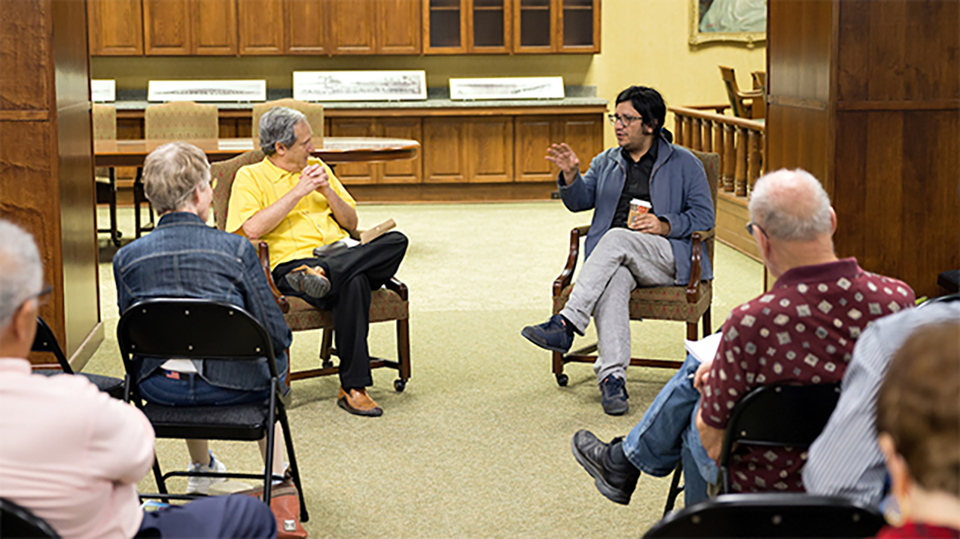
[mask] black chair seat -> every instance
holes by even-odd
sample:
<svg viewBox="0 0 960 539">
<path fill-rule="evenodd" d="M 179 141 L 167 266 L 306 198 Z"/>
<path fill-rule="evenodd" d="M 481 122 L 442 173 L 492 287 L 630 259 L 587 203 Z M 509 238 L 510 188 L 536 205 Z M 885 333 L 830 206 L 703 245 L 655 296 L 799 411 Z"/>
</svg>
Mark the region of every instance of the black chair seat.
<svg viewBox="0 0 960 539">
<path fill-rule="evenodd" d="M 52 353 L 56 358 L 61 370 L 51 369 L 36 370 L 33 374 L 40 374 L 46 376 L 51 376 L 59 374 L 79 374 L 84 376 L 100 390 L 117 399 L 123 399 L 124 387 L 124 381 L 118 378 L 95 374 L 83 373 L 75 373 L 66 358 L 49 326 L 39 315 L 37 321 L 37 329 L 31 351 Z"/>
<path fill-rule="evenodd" d="M 17 538 L 60 538 L 59 534 L 43 519 L 35 515 L 27 509 L 5 498 L 0 498 L 0 537 Z"/>
<path fill-rule="evenodd" d="M 221 439 L 255 441 L 263 438 L 268 418 L 267 402 L 225 407 L 208 406 L 204 407 L 174 407 L 162 406 L 146 402 L 141 409 L 153 425 L 158 437 L 175 437 L 205 439 Z"/>
</svg>

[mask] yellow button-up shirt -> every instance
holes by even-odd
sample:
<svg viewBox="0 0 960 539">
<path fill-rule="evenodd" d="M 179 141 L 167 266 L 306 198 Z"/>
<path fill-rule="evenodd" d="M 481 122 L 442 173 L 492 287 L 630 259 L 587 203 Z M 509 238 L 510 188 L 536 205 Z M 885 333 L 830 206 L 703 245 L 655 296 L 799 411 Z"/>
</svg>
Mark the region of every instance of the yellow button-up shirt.
<svg viewBox="0 0 960 539">
<path fill-rule="evenodd" d="M 349 235 L 334 218 L 332 210 L 324 196 L 315 191 L 302 198 L 280 223 L 272 230 L 259 239 L 269 244 L 271 269 L 282 263 L 294 260 L 313 257 L 313 248 L 333 243 Z M 237 173 L 229 201 L 226 231 L 243 235 L 241 227 L 250 218 L 261 210 L 276 202 L 299 182 L 301 173 L 287 171 L 278 167 L 266 157 L 262 162 L 242 167 Z M 339 196 L 353 208 L 357 204 L 326 164 L 312 157 L 307 165 L 322 164 L 328 175 L 330 185 Z"/>
</svg>

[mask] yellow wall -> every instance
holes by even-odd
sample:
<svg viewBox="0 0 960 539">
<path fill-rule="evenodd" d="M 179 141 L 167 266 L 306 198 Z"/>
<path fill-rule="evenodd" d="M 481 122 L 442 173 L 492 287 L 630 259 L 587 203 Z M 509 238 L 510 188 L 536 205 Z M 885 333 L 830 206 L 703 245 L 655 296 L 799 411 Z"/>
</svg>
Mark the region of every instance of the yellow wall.
<svg viewBox="0 0 960 539">
<path fill-rule="evenodd" d="M 668 105 L 726 103 L 726 96 L 717 67 L 721 63 L 735 68 L 741 87 L 750 87 L 749 72 L 765 69 L 765 50 L 762 44 L 750 50 L 741 44 L 688 45 L 690 1 L 686 0 L 602 0 L 602 53 L 598 55 L 547 55 L 483 56 L 314 57 L 92 58 L 93 78 L 117 79 L 118 89 L 145 89 L 149 79 L 200 79 L 265 78 L 269 88 L 291 88 L 293 70 L 390 69 L 424 69 L 429 87 L 445 87 L 450 77 L 535 76 L 562 75 L 566 85 L 595 85 L 599 96 L 613 103 L 620 90 L 632 84 L 652 85 L 663 94 Z M 615 144 L 612 127 L 608 126 L 604 135 L 607 147 Z M 673 129 L 672 120 L 668 117 L 667 127 Z"/>
</svg>

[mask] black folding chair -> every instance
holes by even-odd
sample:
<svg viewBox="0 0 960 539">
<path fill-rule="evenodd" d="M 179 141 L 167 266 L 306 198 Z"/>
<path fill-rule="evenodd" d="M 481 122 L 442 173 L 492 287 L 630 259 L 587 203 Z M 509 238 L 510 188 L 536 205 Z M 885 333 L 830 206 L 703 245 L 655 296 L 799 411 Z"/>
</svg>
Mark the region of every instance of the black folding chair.
<svg viewBox="0 0 960 539">
<path fill-rule="evenodd" d="M 271 474 L 274 456 L 274 425 L 278 420 L 281 425 L 289 460 L 292 479 L 298 490 L 302 522 L 307 522 L 308 516 L 293 444 L 285 408 L 279 397 L 280 381 L 270 337 L 261 324 L 244 310 L 228 303 L 197 299 L 164 299 L 144 300 L 128 308 L 122 315 L 116 330 L 126 372 L 124 400 L 135 403 L 152 423 L 157 438 L 208 439 L 254 441 L 267 437 L 265 471 L 261 474 L 239 473 L 203 473 L 174 471 L 162 475 L 158 460 L 154 461 L 154 473 L 160 493 L 140 496 L 167 499 L 193 499 L 193 495 L 172 495 L 167 492 L 165 481 L 168 477 L 199 475 L 228 478 L 262 479 L 264 483 L 264 499 L 268 505 L 271 498 L 272 478 L 282 479 Z M 232 406 L 168 407 L 142 401 L 136 382 L 143 358 L 183 358 L 210 361 L 266 361 L 271 377 L 268 401 Z"/>
<path fill-rule="evenodd" d="M 75 373 L 67 360 L 52 331 L 45 321 L 38 315 L 37 320 L 37 330 L 31 350 L 35 352 L 41 352 L 52 353 L 56 358 L 61 370 L 53 369 L 38 369 L 33 373 L 48 376 L 62 374 L 78 374 L 84 376 L 100 390 L 117 399 L 123 399 L 123 380 L 114 377 L 85 373 Z"/>
<path fill-rule="evenodd" d="M 734 406 L 724 437 L 719 461 L 721 493 L 730 493 L 730 460 L 736 444 L 803 448 L 810 446 L 823 430 L 838 401 L 840 394 L 840 383 L 811 385 L 770 385 L 758 387 L 750 392 Z"/>
<path fill-rule="evenodd" d="M 651 528 L 643 537 L 648 538 L 675 537 L 753 538 L 784 537 L 811 538 L 815 537 L 848 538 L 873 537 L 885 524 L 883 517 L 877 509 L 840 497 L 813 496 L 802 493 L 756 493 L 752 494 L 726 494 L 684 509 L 663 519 Z"/>
<path fill-rule="evenodd" d="M 59 539 L 60 535 L 44 520 L 25 508 L 5 498 L 0 498 L 0 537 L 7 538 L 50 538 Z"/>
</svg>

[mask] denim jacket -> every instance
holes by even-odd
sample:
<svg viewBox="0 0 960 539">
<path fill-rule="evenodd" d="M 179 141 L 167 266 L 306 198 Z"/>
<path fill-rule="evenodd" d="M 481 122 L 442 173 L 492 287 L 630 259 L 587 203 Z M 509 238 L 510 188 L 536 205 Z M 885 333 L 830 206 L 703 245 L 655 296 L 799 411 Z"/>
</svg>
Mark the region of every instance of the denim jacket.
<svg viewBox="0 0 960 539">
<path fill-rule="evenodd" d="M 273 297 L 254 248 L 246 238 L 209 227 L 196 215 L 185 211 L 163 215 L 152 233 L 127 245 L 118 251 L 113 260 L 114 275 L 118 294 L 118 305 L 121 313 L 140 300 L 165 297 L 200 298 L 226 302 L 243 308 L 262 324 L 271 338 L 278 371 L 281 376 L 286 372 L 288 360 L 286 351 L 292 340 L 292 335 Z M 261 390 L 269 387 L 269 370 L 265 362 L 253 363 L 205 361 L 199 373 L 207 382 L 220 387 L 244 390 Z M 160 359 L 145 359 L 139 373 L 139 380 L 146 378 L 166 360 Z"/>
<path fill-rule="evenodd" d="M 689 151 L 658 138 L 658 156 L 650 175 L 650 191 L 653 213 L 669 222 L 671 229 L 667 237 L 671 245 L 676 262 L 676 283 L 683 286 L 689 281 L 691 268 L 691 234 L 696 231 L 713 229 L 715 225 L 715 215 L 712 195 L 702 163 Z M 589 256 L 601 237 L 610 227 L 626 179 L 626 166 L 619 146 L 605 150 L 594 158 L 588 171 L 582 177 L 579 172 L 574 181 L 567 187 L 561 173 L 558 178 L 559 190 L 563 202 L 568 209 L 575 212 L 595 209 L 590 229 L 585 240 L 585 259 Z M 709 257 L 703 256 L 701 280 L 713 279 Z"/>
</svg>

